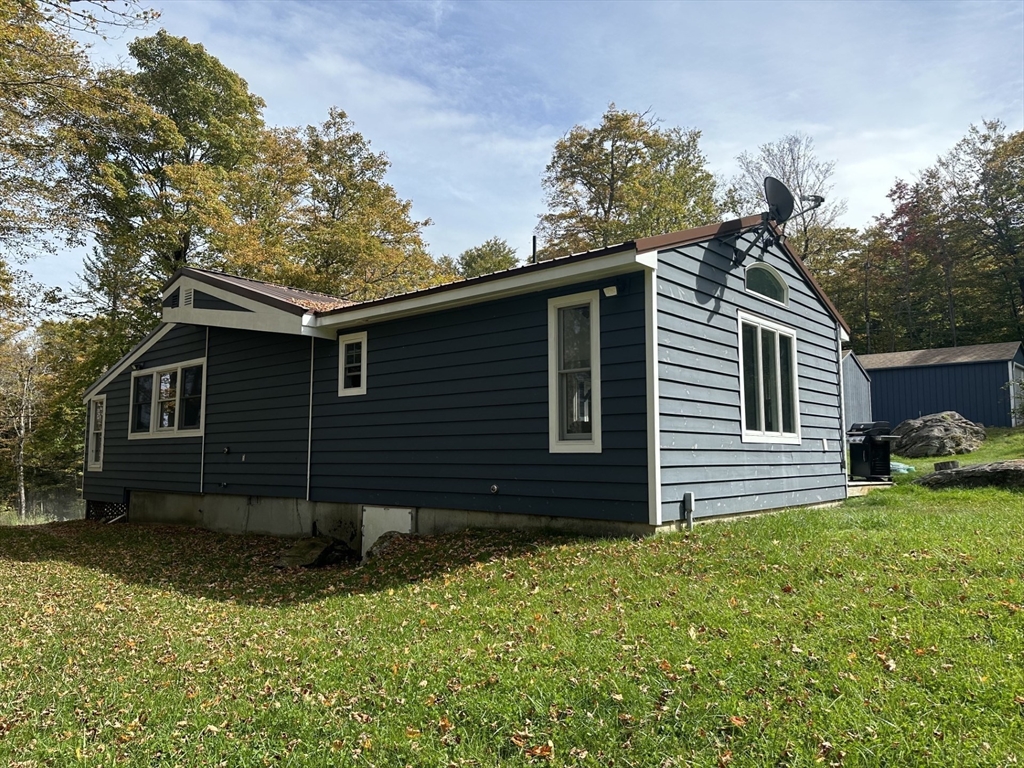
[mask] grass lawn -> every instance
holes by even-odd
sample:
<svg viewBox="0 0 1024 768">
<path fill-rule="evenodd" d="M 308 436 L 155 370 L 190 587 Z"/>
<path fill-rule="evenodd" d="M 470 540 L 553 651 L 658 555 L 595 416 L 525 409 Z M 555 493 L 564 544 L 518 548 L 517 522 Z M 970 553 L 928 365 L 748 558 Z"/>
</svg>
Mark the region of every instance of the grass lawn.
<svg viewBox="0 0 1024 768">
<path fill-rule="evenodd" d="M 179 528 L 78 522 L 0 529 L 0 765 L 453 766 L 541 765 L 602 766 L 1021 765 L 1024 754 L 1024 495 L 1000 491 L 929 491 L 903 483 L 842 506 L 698 526 L 695 532 L 643 540 L 594 540 L 473 532 L 402 542 L 368 566 L 281 572 L 270 567 L 283 542 Z"/>
</svg>

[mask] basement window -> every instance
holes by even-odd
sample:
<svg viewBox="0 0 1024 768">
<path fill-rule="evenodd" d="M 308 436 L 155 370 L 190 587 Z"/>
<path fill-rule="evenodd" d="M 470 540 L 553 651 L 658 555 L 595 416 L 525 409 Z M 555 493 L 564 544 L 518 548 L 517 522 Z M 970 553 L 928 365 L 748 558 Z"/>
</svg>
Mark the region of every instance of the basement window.
<svg viewBox="0 0 1024 768">
<path fill-rule="evenodd" d="M 740 395 L 742 438 L 744 442 L 800 444 L 800 436 L 796 332 L 792 329 L 741 312 L 738 317 L 739 340 Z"/>
<path fill-rule="evenodd" d="M 548 300 L 549 438 L 549 453 L 601 453 L 601 392 L 600 369 L 600 299 L 598 290 L 555 298 Z"/>
<path fill-rule="evenodd" d="M 367 356 L 367 332 L 363 332 L 339 337 L 339 379 L 338 396 L 362 395 L 366 394 Z"/>
<path fill-rule="evenodd" d="M 129 439 L 201 435 L 204 427 L 205 381 L 205 359 L 199 359 L 162 367 L 151 371 L 137 371 L 132 373 L 131 404 L 129 419 Z"/>
</svg>

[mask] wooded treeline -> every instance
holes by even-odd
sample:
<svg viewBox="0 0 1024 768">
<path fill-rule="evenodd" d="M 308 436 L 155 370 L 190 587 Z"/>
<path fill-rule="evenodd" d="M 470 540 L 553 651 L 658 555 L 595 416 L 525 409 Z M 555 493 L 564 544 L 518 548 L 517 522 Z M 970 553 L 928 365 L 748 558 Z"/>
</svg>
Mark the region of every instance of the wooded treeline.
<svg viewBox="0 0 1024 768">
<path fill-rule="evenodd" d="M 181 266 L 204 267 L 357 299 L 374 298 L 511 267 L 520 261 L 510 244 L 495 237 L 456 256 L 431 257 L 424 236 L 426 226 L 387 180 L 390 161 L 361 135 L 342 108 L 332 107 L 317 126 L 266 126 L 263 100 L 204 47 L 162 30 L 133 40 L 125 67 L 97 69 L 75 39 L 152 24 L 155 14 L 134 1 L 0 0 L 0 497 L 13 490 L 23 509 L 24 486 L 62 483 L 81 469 L 85 387 L 156 325 L 161 284 Z M 742 173 L 732 179 L 717 178 L 708 168 L 697 129 L 663 126 L 653 114 L 622 111 L 612 104 L 597 127 L 574 126 L 556 144 L 541 179 L 548 209 L 537 217 L 541 259 L 762 211 L 764 175 L 782 178 L 796 194 L 824 194 L 826 205 L 787 224 L 790 245 L 807 263 L 854 329 L 853 348 L 862 353 L 1024 338 L 1024 137 L 990 121 L 971 127 L 962 141 L 911 181 L 896 180 L 890 193 L 891 208 L 860 231 L 839 224 L 846 203 L 832 195 L 834 164 L 817 159 L 810 137 L 790 135 L 736 158 Z M 24 266 L 33 253 L 76 246 L 91 248 L 71 295 L 31 283 Z"/>
</svg>

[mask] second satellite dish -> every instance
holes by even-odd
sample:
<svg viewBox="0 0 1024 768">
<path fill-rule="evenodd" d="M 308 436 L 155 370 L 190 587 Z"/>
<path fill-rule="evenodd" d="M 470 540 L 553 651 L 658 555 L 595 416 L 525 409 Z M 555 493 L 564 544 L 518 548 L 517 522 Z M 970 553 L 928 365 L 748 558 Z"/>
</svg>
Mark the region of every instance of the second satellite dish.
<svg viewBox="0 0 1024 768">
<path fill-rule="evenodd" d="M 768 218 L 778 224 L 782 224 L 792 217 L 795 205 L 795 200 L 793 195 L 783 182 L 773 177 L 769 176 L 764 179 L 765 194 L 768 205 Z"/>
</svg>

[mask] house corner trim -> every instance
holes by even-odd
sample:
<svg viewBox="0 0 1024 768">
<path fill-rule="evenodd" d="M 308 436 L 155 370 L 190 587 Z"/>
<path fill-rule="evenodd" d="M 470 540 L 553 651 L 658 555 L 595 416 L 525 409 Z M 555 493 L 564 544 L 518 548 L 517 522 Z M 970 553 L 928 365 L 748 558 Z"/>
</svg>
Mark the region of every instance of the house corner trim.
<svg viewBox="0 0 1024 768">
<path fill-rule="evenodd" d="M 657 277 L 656 269 L 644 270 L 645 300 L 645 350 L 647 386 L 647 431 L 649 522 L 652 526 L 660 526 L 662 522 L 662 505 L 660 431 L 660 398 L 658 352 Z"/>
</svg>

